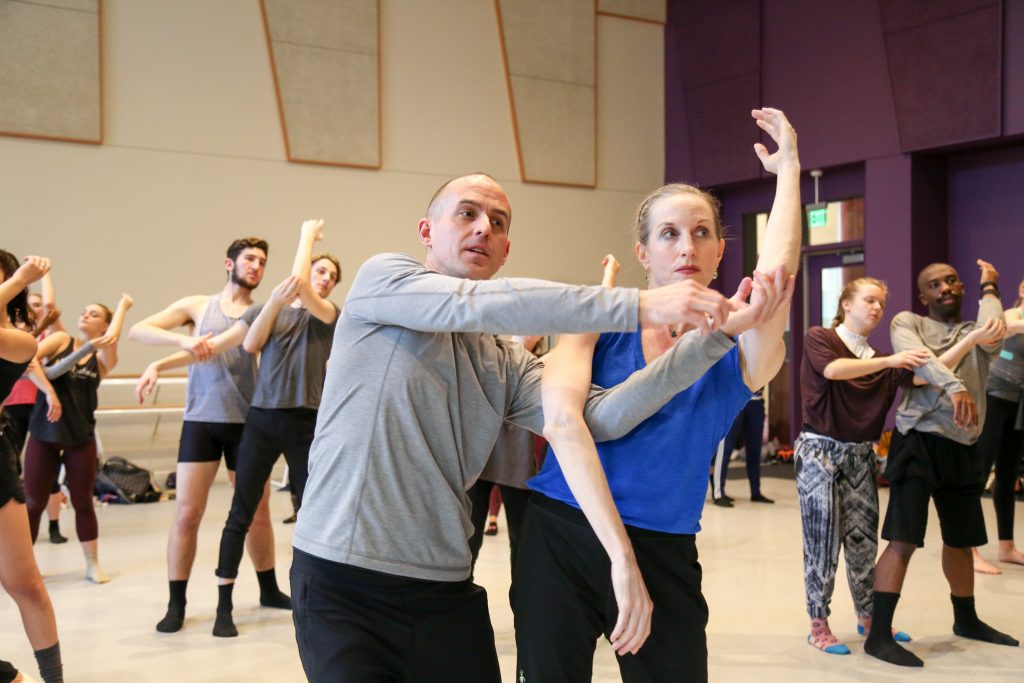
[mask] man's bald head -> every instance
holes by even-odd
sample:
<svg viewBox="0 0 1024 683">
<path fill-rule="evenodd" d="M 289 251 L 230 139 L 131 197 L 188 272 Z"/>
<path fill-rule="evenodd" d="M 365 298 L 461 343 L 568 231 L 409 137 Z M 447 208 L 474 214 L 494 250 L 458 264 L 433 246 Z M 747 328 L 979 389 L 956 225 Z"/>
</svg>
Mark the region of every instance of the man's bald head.
<svg viewBox="0 0 1024 683">
<path fill-rule="evenodd" d="M 438 188 L 431 198 L 427 208 L 426 216 L 432 220 L 436 220 L 440 209 L 448 195 L 448 191 L 452 185 L 464 180 L 471 180 L 484 179 L 492 183 L 500 189 L 500 186 L 494 178 L 488 174 L 483 172 L 476 172 L 469 174 L 453 178 L 447 181 Z M 509 214 L 509 223 L 511 217 Z"/>
</svg>

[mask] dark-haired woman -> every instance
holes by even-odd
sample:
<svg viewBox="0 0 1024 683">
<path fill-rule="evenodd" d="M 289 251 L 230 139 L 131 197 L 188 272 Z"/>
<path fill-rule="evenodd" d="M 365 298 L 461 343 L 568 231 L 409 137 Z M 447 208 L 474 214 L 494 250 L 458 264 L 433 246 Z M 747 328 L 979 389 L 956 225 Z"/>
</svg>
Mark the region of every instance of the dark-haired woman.
<svg viewBox="0 0 1024 683">
<path fill-rule="evenodd" d="M 18 606 L 25 632 L 35 653 L 43 683 L 63 683 L 63 671 L 54 612 L 32 551 L 23 490 L 16 468 L 16 454 L 9 448 L 7 438 L 0 438 L 0 583 Z M 31 362 L 38 344 L 31 334 L 16 328 L 18 323 L 31 328 L 27 299 L 27 285 L 42 277 L 50 268 L 48 260 L 30 256 L 22 266 L 11 253 L 0 250 L 0 394 L 6 395 Z M 0 676 L 17 677 L 17 671 L 6 662 L 0 662 Z"/>
<path fill-rule="evenodd" d="M 37 398 L 38 389 L 29 377 L 21 377 L 2 404 L 7 418 L 4 429 L 10 441 L 16 456 L 19 477 L 21 474 L 21 455 L 27 439 L 30 418 Z M 56 306 L 51 274 L 47 272 L 40 281 L 42 293 L 28 293 L 28 304 L 33 322 L 33 327 L 21 326 L 25 331 L 29 331 L 40 342 L 48 334 L 55 331 L 66 331 L 60 319 L 60 311 Z M 63 496 L 59 482 L 55 480 L 47 507 L 49 522 L 48 536 L 51 543 L 60 544 L 65 543 L 69 540 L 60 533 L 59 518 Z"/>
<path fill-rule="evenodd" d="M 840 546 L 844 547 L 848 578 L 858 621 L 857 631 L 863 635 L 870 629 L 878 530 L 878 505 L 875 457 L 872 442 L 880 439 L 886 416 L 899 388 L 915 384 L 914 369 L 925 364 L 932 355 L 925 349 L 910 350 L 887 356 L 876 353 L 866 339 L 881 322 L 887 298 L 886 284 L 874 278 L 862 277 L 845 284 L 832 328 L 812 327 L 806 334 L 801 372 L 801 391 L 803 399 L 803 426 L 795 444 L 796 481 L 802 517 L 804 570 L 807 610 L 810 617 L 809 644 L 829 654 L 850 654 L 850 649 L 831 632 L 828 621 Z M 977 343 L 987 343 L 988 328 L 980 328 L 938 359 L 951 368 Z M 910 641 L 908 634 L 894 630 L 895 640 Z"/>
<path fill-rule="evenodd" d="M 118 364 L 117 347 L 127 310 L 132 306 L 132 298 L 123 293 L 115 312 L 100 304 L 89 304 L 78 318 L 78 336 L 73 340 L 67 333 L 57 332 L 40 342 L 36 356 L 40 366 L 34 369 L 31 376 L 40 389 L 29 425 L 31 435 L 26 448 L 24 472 L 30 526 L 33 542 L 37 535 L 41 514 L 46 507 L 52 485 L 63 461 L 67 475 L 66 481 L 75 513 L 76 532 L 86 558 L 86 579 L 95 583 L 104 583 L 110 580 L 98 563 L 98 525 L 92 501 L 97 469 L 97 454 L 95 436 L 95 415 L 99 382 Z M 62 409 L 59 418 L 54 420 L 53 409 L 59 405 Z"/>
</svg>

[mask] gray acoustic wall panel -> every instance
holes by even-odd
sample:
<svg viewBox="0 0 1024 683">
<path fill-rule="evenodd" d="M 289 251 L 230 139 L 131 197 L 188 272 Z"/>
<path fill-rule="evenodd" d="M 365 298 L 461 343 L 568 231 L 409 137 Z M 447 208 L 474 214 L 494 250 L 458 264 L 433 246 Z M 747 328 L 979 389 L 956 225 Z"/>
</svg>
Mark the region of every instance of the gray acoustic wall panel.
<svg viewBox="0 0 1024 683">
<path fill-rule="evenodd" d="M 25 0 L 0 0 L 0 134 L 49 138 L 79 142 L 98 143 L 102 141 L 100 46 L 100 0 L 47 0 L 46 4 Z"/>
<path fill-rule="evenodd" d="M 295 161 L 380 168 L 379 54 L 378 33 L 379 9 L 378 0 L 262 0 L 274 68 L 289 159 Z"/>
<path fill-rule="evenodd" d="M 525 181 L 594 187 L 596 183 L 596 94 L 595 41 L 596 19 L 593 0 L 497 0 L 523 177 Z"/>
<path fill-rule="evenodd" d="M 597 0 L 597 9 L 599 13 L 636 19 L 665 24 L 667 20 L 666 0 Z"/>
</svg>

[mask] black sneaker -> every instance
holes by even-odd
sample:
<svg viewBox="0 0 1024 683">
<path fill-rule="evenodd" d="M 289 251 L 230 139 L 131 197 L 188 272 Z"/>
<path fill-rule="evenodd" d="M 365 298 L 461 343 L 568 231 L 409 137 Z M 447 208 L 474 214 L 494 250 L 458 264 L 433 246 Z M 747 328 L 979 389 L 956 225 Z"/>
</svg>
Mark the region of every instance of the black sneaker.
<svg viewBox="0 0 1024 683">
<path fill-rule="evenodd" d="M 722 497 L 713 499 L 713 504 L 717 506 L 722 507 L 730 508 L 734 507 L 733 499 L 724 496 Z"/>
<path fill-rule="evenodd" d="M 759 493 L 751 496 L 751 502 L 770 504 L 774 504 L 775 501 Z"/>
</svg>

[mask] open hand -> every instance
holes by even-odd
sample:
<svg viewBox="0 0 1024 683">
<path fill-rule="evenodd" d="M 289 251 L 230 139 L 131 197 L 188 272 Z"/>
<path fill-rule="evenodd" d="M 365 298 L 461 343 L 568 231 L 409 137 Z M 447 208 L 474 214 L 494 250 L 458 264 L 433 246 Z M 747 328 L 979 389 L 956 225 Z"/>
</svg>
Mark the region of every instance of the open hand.
<svg viewBox="0 0 1024 683">
<path fill-rule="evenodd" d="M 765 145 L 757 142 L 754 146 L 754 150 L 762 164 L 767 171 L 776 175 L 785 170 L 799 170 L 799 160 L 797 146 L 797 135 L 782 110 L 767 108 L 752 110 L 751 114 L 760 128 L 769 134 L 773 141 L 778 145 L 778 149 L 773 153 L 769 153 Z"/>
</svg>

